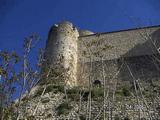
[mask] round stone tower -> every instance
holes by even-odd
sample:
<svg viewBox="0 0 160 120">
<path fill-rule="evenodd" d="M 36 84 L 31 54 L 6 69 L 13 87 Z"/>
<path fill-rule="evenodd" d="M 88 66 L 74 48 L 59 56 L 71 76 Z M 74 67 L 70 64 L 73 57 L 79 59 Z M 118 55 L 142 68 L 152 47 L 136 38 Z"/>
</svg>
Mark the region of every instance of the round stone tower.
<svg viewBox="0 0 160 120">
<path fill-rule="evenodd" d="M 68 22 L 62 22 L 52 27 L 49 33 L 47 42 L 46 46 L 46 50 L 45 57 L 51 67 L 54 70 L 53 75 L 54 73 L 56 77 L 54 78 L 57 78 L 57 82 L 64 82 L 67 86 L 72 87 L 77 85 L 77 42 L 79 35 L 78 30 L 74 27 L 72 23 Z"/>
</svg>

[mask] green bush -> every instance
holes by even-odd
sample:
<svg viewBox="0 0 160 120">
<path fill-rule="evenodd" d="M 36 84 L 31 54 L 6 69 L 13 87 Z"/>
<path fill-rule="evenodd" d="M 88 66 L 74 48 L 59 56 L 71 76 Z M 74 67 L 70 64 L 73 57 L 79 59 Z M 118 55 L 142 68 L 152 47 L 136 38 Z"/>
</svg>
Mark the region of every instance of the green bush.
<svg viewBox="0 0 160 120">
<path fill-rule="evenodd" d="M 36 119 L 35 116 L 29 116 L 28 115 L 27 120 L 35 120 Z"/>
<path fill-rule="evenodd" d="M 67 90 L 67 93 L 70 94 L 75 94 L 79 92 L 80 88 L 76 87 L 74 87 L 72 88 Z"/>
<path fill-rule="evenodd" d="M 129 88 L 125 87 L 123 89 L 122 87 L 122 92 L 125 97 L 126 95 L 126 97 L 131 95 Z"/>
<path fill-rule="evenodd" d="M 35 97 L 41 96 L 42 93 L 44 88 L 40 88 L 42 89 L 38 89 L 37 93 L 33 96 Z"/>
<path fill-rule="evenodd" d="M 75 87 L 74 88 L 68 89 L 67 92 L 68 98 L 72 100 L 77 101 L 79 100 L 79 94 L 80 96 L 79 89 L 80 88 Z"/>
<path fill-rule="evenodd" d="M 70 106 L 67 102 L 63 102 L 65 103 L 60 104 L 56 109 L 58 115 L 63 115 L 61 114 L 67 115 L 72 108 L 72 106 Z"/>
<path fill-rule="evenodd" d="M 146 118 L 142 118 L 139 120 L 148 120 Z"/>
<path fill-rule="evenodd" d="M 119 116 L 116 114 L 115 116 L 115 120 L 121 120 Z"/>
<path fill-rule="evenodd" d="M 127 116 L 123 119 L 125 120 L 129 120 L 131 119 Z"/>
<path fill-rule="evenodd" d="M 83 90 L 81 93 L 82 98 L 84 101 L 88 101 L 89 91 L 87 90 Z"/>
<path fill-rule="evenodd" d="M 116 91 L 116 95 L 128 97 L 129 96 L 131 96 L 130 88 L 127 86 L 122 86 L 122 88 L 121 89 Z"/>
<path fill-rule="evenodd" d="M 47 86 L 45 92 L 44 93 L 52 92 L 56 93 L 60 92 L 64 93 L 64 86 L 60 85 L 57 85 L 51 84 Z M 39 89 L 38 90 L 34 97 L 42 96 L 41 95 L 44 89 L 44 87 L 43 87 Z"/>
<path fill-rule="evenodd" d="M 56 93 L 60 92 L 64 93 L 64 86 L 60 85 L 56 85 L 52 84 L 54 85 L 50 84 L 52 85 L 48 85 L 46 89 L 45 93 L 52 92 Z"/>
<path fill-rule="evenodd" d="M 86 120 L 86 117 L 83 115 L 81 115 L 79 116 L 80 120 Z"/>
<path fill-rule="evenodd" d="M 104 97 L 102 96 L 104 96 L 104 92 L 103 88 L 93 88 L 91 92 L 92 98 Z"/>
</svg>

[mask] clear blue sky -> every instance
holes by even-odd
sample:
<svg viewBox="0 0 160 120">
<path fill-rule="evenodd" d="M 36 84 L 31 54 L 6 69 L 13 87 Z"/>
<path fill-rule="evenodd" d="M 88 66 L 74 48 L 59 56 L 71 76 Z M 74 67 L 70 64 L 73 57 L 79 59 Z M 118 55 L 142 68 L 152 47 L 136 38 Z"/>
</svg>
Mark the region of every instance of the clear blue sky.
<svg viewBox="0 0 160 120">
<path fill-rule="evenodd" d="M 63 20 L 68 20 L 74 23 L 78 27 L 84 29 L 88 29 L 95 32 L 99 32 L 116 31 L 116 30 L 132 28 L 139 26 L 143 26 L 156 25 L 160 25 L 160 0 L 0 0 L 0 50 L 7 49 L 13 50 L 11 49 L 19 50 L 22 46 L 23 39 L 31 33 L 36 32 L 41 36 L 43 41 L 40 46 L 44 46 L 47 35 L 49 29 L 53 24 Z"/>
<path fill-rule="evenodd" d="M 138 27 L 156 25 L 160 25 L 160 0 L 0 0 L 0 50 L 16 50 L 19 54 L 22 53 L 22 46 L 24 38 L 34 32 L 38 33 L 41 36 L 42 40 L 39 45 L 39 47 L 44 47 L 47 37 L 48 32 L 50 28 L 53 24 L 63 20 L 67 20 L 72 22 L 79 28 L 83 29 L 87 29 L 96 32 L 103 32 L 120 30 Z M 35 61 L 35 55 L 31 60 Z"/>
<path fill-rule="evenodd" d="M 23 39 L 31 33 L 36 32 L 42 37 L 42 41 L 40 46 L 44 46 L 47 38 L 47 34 L 51 25 L 58 22 L 63 20 L 67 20 L 72 22 L 79 28 L 84 29 L 88 29 L 95 32 L 101 32 L 114 31 L 122 29 L 134 28 L 138 26 L 160 25 L 160 0 L 0 0 L 0 50 L 7 49 L 12 50 L 12 49 L 16 50 L 20 50 L 22 46 Z"/>
</svg>

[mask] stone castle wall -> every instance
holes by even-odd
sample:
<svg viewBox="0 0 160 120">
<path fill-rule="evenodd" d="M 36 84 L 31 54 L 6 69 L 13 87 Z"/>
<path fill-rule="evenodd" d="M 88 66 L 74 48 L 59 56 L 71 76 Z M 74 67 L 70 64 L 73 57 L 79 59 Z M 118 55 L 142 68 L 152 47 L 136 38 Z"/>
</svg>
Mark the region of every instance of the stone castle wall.
<svg viewBox="0 0 160 120">
<path fill-rule="evenodd" d="M 104 33 L 96 34 L 85 36 L 80 36 L 78 42 L 78 49 L 79 53 L 78 55 L 79 59 L 77 60 L 82 61 L 80 60 L 85 59 L 85 61 L 89 61 L 89 56 L 91 56 L 94 61 L 99 61 L 101 56 L 103 56 L 104 59 L 109 60 L 115 59 L 119 58 L 123 56 L 129 57 L 138 56 L 149 55 L 157 53 L 155 47 L 158 49 L 160 46 L 160 42 L 159 44 L 160 38 L 160 27 L 150 27 L 152 28 L 148 28 L 129 30 L 121 31 L 108 33 Z M 156 46 L 153 45 L 152 41 L 151 41 L 152 39 Z"/>
<path fill-rule="evenodd" d="M 90 79 L 95 80 L 97 79 L 102 81 L 104 79 L 104 75 L 101 73 L 105 73 L 106 80 L 111 79 L 114 75 L 118 75 L 113 79 L 129 78 L 129 74 L 126 71 L 125 66 L 122 71 L 118 74 L 116 73 L 121 67 L 120 61 L 124 57 L 126 62 L 131 66 L 137 66 L 136 63 L 139 64 L 140 61 L 144 61 L 144 65 L 151 67 L 144 67 L 142 71 L 140 67 L 138 72 L 142 72 L 149 73 L 151 69 L 153 71 L 157 71 L 157 66 L 153 61 L 148 61 L 145 56 L 149 56 L 158 55 L 160 48 L 160 27 L 154 27 L 137 29 L 106 33 L 100 33 L 95 34 L 89 31 L 84 31 L 80 30 L 78 31 L 72 24 L 68 22 L 64 22 L 59 24 L 51 29 L 48 40 L 46 48 L 46 58 L 49 59 L 49 64 L 53 66 L 53 67 L 57 66 L 56 71 L 60 71 L 60 73 L 67 72 L 67 76 L 63 76 L 69 79 L 65 82 L 70 86 L 83 85 L 87 85 Z"/>
<path fill-rule="evenodd" d="M 104 79 L 103 72 L 104 72 L 106 81 L 109 80 L 114 83 L 117 80 L 123 80 L 121 81 L 128 80 L 133 80 L 133 79 L 126 65 L 128 65 L 136 78 L 137 79 L 141 79 L 145 80 L 150 79 L 158 79 L 160 78 L 159 74 L 159 70 L 160 63 L 156 60 L 159 59 L 160 36 L 160 27 L 153 27 L 149 28 L 146 28 L 133 30 L 114 32 L 110 33 L 96 34 L 84 36 L 80 36 L 79 38 L 78 45 L 79 54 L 78 55 L 78 66 L 79 71 L 78 75 L 78 79 L 84 86 L 91 79 L 93 84 L 94 80 L 99 80 L 102 84 Z M 103 57 L 103 61 L 102 63 L 102 59 Z M 123 58 L 123 63 L 122 61 Z"/>
<path fill-rule="evenodd" d="M 122 58 L 111 60 L 97 61 L 91 63 L 89 62 L 78 64 L 81 66 L 79 70 L 79 85 L 83 86 L 89 84 L 89 80 L 90 78 L 92 83 L 97 80 L 100 81 L 101 85 L 103 85 L 105 79 L 106 85 L 114 85 L 117 81 L 120 82 L 125 82 L 127 81 L 132 83 L 135 80 L 141 80 L 150 82 L 153 80 L 160 80 L 160 63 L 153 57 L 156 56 L 156 58 L 160 59 L 160 55 L 153 55 L 155 56 L 149 55 L 144 55 L 146 56 L 142 56 L 130 57 Z"/>
</svg>

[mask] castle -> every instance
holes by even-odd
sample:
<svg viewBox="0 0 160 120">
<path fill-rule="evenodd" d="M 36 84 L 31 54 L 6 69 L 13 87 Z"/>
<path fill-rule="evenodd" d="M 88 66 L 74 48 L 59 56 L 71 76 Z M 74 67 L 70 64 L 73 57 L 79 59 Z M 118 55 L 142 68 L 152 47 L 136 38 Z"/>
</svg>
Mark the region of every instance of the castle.
<svg viewBox="0 0 160 120">
<path fill-rule="evenodd" d="M 79 30 L 69 22 L 63 22 L 53 26 L 50 30 L 46 46 L 45 57 L 46 61 L 42 70 L 42 73 L 46 69 L 52 72 L 51 76 L 46 79 L 41 79 L 43 80 L 41 84 L 34 87 L 31 91 L 30 98 L 27 103 L 25 97 L 23 97 L 23 103 L 19 110 L 20 114 L 20 118 L 28 118 L 28 116 L 37 120 L 41 119 L 52 120 L 60 120 L 64 119 L 75 120 L 99 120 L 106 119 L 110 120 L 114 119 L 117 120 L 121 119 L 126 120 L 139 120 L 156 119 L 160 118 L 160 64 L 160 26 L 157 26 L 142 28 L 103 33 L 95 33 L 85 30 Z M 55 81 L 59 84 L 53 84 Z"/>
<path fill-rule="evenodd" d="M 53 26 L 50 30 L 47 41 L 46 46 L 46 51 L 45 56 L 48 61 L 49 65 L 53 67 L 58 74 L 60 75 L 64 74 L 62 78 L 65 78 L 64 82 L 70 87 L 77 86 L 84 86 L 89 84 L 89 82 L 94 83 L 95 80 L 98 80 L 102 84 L 104 84 L 104 81 L 111 79 L 113 83 L 115 80 L 124 81 L 132 79 L 141 79 L 145 80 L 150 79 L 158 79 L 160 76 L 159 71 L 160 67 L 159 62 L 160 42 L 160 26 L 156 26 L 150 27 L 133 29 L 102 33 L 94 33 L 87 30 L 78 30 L 72 23 L 68 22 L 63 22 Z M 57 79 L 60 80 L 60 78 Z"/>
</svg>

